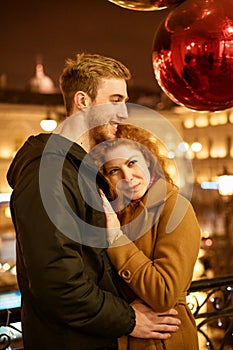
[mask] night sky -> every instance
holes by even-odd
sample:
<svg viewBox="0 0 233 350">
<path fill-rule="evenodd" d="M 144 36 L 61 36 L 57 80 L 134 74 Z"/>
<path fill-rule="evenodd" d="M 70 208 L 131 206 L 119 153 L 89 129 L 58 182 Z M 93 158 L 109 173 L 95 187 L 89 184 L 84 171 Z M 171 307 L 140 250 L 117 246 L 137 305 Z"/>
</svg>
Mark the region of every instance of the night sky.
<svg viewBox="0 0 233 350">
<path fill-rule="evenodd" d="M 113 57 L 122 61 L 130 68 L 133 75 L 132 85 L 159 90 L 152 70 L 151 53 L 154 34 L 159 24 L 167 15 L 169 10 L 149 11 L 136 11 L 124 9 L 106 0 L 56 0 L 42 0 L 38 1 L 28 0 L 17 1 L 13 0 L 0 0 L 0 43 L 1 47 L 0 64 L 0 74 L 5 73 L 7 77 L 7 89 L 25 89 L 29 79 L 33 76 L 36 62 L 39 58 L 44 65 L 46 74 L 50 76 L 58 87 L 58 79 L 67 57 L 72 57 L 79 52 L 99 53 Z"/>
</svg>

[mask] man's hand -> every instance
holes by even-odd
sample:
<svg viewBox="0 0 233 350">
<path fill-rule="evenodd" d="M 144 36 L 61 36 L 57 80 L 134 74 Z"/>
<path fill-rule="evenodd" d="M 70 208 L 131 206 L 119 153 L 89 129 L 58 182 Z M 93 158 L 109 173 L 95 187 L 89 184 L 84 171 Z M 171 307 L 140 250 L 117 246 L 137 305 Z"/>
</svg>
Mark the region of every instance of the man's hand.
<svg viewBox="0 0 233 350">
<path fill-rule="evenodd" d="M 172 334 L 178 330 L 181 323 L 179 319 L 175 317 L 173 317 L 178 315 L 177 310 L 171 309 L 164 313 L 158 313 L 152 310 L 152 309 L 141 302 L 138 301 L 131 304 L 135 312 L 136 318 L 136 324 L 134 330 L 130 334 L 130 336 L 138 338 L 153 339 L 168 339 Z"/>
</svg>

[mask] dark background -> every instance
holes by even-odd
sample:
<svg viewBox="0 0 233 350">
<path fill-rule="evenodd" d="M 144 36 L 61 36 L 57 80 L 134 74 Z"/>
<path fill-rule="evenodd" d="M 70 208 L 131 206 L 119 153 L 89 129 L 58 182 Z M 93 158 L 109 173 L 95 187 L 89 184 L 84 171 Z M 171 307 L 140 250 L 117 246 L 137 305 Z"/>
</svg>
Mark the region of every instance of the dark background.
<svg viewBox="0 0 233 350">
<path fill-rule="evenodd" d="M 122 61 L 132 70 L 133 76 L 132 85 L 150 89 L 159 90 L 152 68 L 151 56 L 154 34 L 160 23 L 167 15 L 171 9 L 152 11 L 135 11 L 122 8 L 106 0 L 42 0 L 38 1 L 28 0 L 17 1 L 13 0 L 0 0 L 0 43 L 1 47 L 0 62 L 0 74 L 5 74 L 7 79 L 6 88 L 11 89 L 25 89 L 28 81 L 34 74 L 35 64 L 39 59 L 44 65 L 45 73 L 51 77 L 58 87 L 58 78 L 67 57 L 72 57 L 79 52 L 94 52 L 110 56 Z"/>
</svg>

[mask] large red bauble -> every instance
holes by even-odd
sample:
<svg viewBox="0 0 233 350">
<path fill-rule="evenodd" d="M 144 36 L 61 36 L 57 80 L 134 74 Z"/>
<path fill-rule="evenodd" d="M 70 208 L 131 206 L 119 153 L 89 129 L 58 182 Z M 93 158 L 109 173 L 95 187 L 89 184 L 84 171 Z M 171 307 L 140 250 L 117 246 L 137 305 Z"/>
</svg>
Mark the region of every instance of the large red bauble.
<svg viewBox="0 0 233 350">
<path fill-rule="evenodd" d="M 167 8 L 172 5 L 181 3 L 181 2 L 185 0 L 130 0 L 126 1 L 122 0 L 107 0 L 121 7 L 128 9 L 140 11 L 150 11 L 163 9 Z"/>
<path fill-rule="evenodd" d="M 162 23 L 158 29 L 154 38 L 152 59 L 155 76 L 163 91 L 176 103 L 185 107 L 200 111 L 214 111 L 227 109 L 233 106 L 233 5 L 232 0 L 187 0 L 171 11 L 167 17 Z"/>
</svg>

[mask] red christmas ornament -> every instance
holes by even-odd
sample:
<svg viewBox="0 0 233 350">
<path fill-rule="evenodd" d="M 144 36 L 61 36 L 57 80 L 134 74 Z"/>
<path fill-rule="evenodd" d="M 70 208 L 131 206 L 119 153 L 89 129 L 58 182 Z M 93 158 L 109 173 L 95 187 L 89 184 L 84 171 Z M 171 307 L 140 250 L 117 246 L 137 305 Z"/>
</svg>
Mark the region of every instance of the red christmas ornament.
<svg viewBox="0 0 233 350">
<path fill-rule="evenodd" d="M 187 0 L 171 11 L 167 17 L 160 26 L 156 33 L 154 38 L 152 60 L 155 76 L 159 84 L 165 93 L 176 103 L 195 110 L 202 111 L 214 111 L 227 109 L 233 106 L 233 11 L 232 0 Z"/>
<path fill-rule="evenodd" d="M 150 11 L 163 9 L 167 8 L 172 5 L 181 3 L 181 2 L 185 0 L 131 0 L 127 1 L 121 0 L 108 0 L 108 1 L 126 9 L 141 11 Z"/>
</svg>

